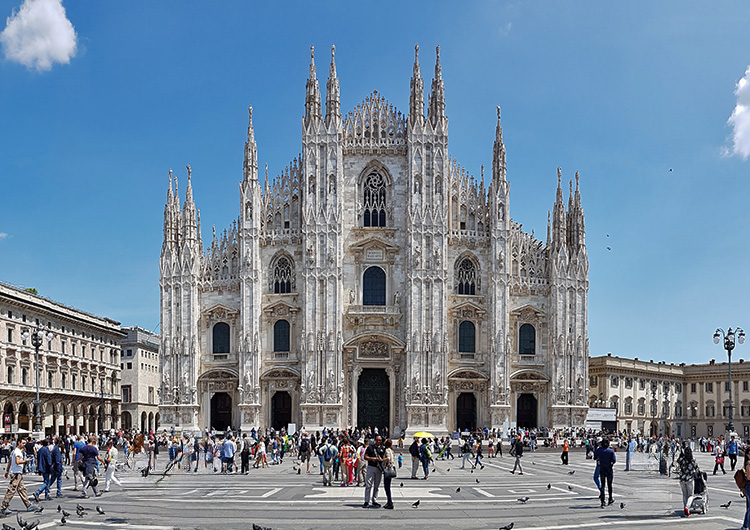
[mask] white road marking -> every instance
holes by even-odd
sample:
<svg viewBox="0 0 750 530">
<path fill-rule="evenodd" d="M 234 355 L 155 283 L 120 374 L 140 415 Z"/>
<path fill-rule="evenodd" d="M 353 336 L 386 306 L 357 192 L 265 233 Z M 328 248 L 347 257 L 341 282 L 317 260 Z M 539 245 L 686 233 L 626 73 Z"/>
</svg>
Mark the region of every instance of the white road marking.
<svg viewBox="0 0 750 530">
<path fill-rule="evenodd" d="M 282 490 L 282 488 L 275 488 L 265 493 L 260 496 L 262 498 L 267 498 Z"/>
<path fill-rule="evenodd" d="M 659 526 L 663 526 L 667 524 L 684 524 L 683 519 L 678 518 L 667 520 L 664 519 L 654 520 L 649 524 L 649 519 L 645 518 L 641 520 L 622 520 L 599 522 L 595 523 L 591 522 L 550 526 L 528 527 L 528 530 L 559 530 L 583 528 L 590 528 L 611 526 L 620 525 L 644 525 L 645 522 L 649 526 L 654 525 Z M 721 516 L 700 516 L 700 523 L 711 520 L 718 521 L 726 521 L 737 524 L 742 524 L 742 520 Z"/>
<path fill-rule="evenodd" d="M 486 497 L 494 498 L 495 496 L 487 492 L 480 488 L 473 488 L 476 492 Z"/>
<path fill-rule="evenodd" d="M 330 489 L 316 488 L 311 488 L 316 494 L 305 495 L 304 499 L 333 499 L 362 498 L 364 489 L 358 488 L 343 488 L 339 487 Z M 436 490 L 440 492 L 441 488 L 437 487 L 392 488 L 392 496 L 403 498 L 449 499 L 450 495 L 447 494 L 435 493 Z M 378 493 L 384 495 L 384 491 L 381 486 Z M 298 502 L 296 501 L 286 501 L 289 502 Z"/>
<path fill-rule="evenodd" d="M 499 469 L 510 472 L 513 468 L 512 465 L 502 466 L 497 464 L 491 463 L 485 463 L 485 466 L 493 467 Z M 523 471 L 523 476 L 533 476 L 534 474 L 527 471 Z M 528 469 L 528 462 L 526 462 L 526 466 Z M 522 465 L 524 464 L 522 461 Z"/>
</svg>

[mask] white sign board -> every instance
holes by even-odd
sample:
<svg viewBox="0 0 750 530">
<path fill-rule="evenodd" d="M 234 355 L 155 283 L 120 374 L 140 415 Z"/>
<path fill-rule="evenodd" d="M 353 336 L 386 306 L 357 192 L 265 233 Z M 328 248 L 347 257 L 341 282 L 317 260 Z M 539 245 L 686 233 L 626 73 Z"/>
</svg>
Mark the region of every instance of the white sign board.
<svg viewBox="0 0 750 530">
<path fill-rule="evenodd" d="M 296 423 L 289 423 L 288 426 L 287 430 L 287 434 L 291 436 L 292 435 L 296 433 Z"/>
<path fill-rule="evenodd" d="M 616 409 L 600 408 L 589 408 L 586 420 L 587 422 L 616 421 Z"/>
</svg>

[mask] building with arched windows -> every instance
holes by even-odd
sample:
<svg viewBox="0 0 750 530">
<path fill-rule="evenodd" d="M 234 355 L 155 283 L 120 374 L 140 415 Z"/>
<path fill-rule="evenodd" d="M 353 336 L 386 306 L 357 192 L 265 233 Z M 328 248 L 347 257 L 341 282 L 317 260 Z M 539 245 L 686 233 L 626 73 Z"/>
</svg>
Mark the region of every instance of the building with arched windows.
<svg viewBox="0 0 750 530">
<path fill-rule="evenodd" d="M 445 96 L 439 50 L 425 117 L 424 83 L 416 53 L 410 86 L 409 109 L 404 115 L 375 91 L 345 115 L 340 112 L 339 82 L 332 52 L 324 109 L 313 58 L 306 87 L 301 154 L 275 178 L 259 179 L 256 141 L 250 110 L 238 219 L 204 246 L 188 165 L 186 198 L 182 204 L 171 172 L 164 217 L 164 241 L 160 262 L 162 353 L 161 420 L 163 428 L 285 427 L 289 422 L 303 428 L 373 426 L 439 432 L 478 427 L 583 425 L 588 407 L 588 355 L 587 322 L 588 267 L 578 173 L 566 207 L 558 168 L 557 191 L 545 242 L 526 232 L 510 216 L 506 159 L 499 108 L 489 184 L 471 175 L 449 154 Z"/>
</svg>

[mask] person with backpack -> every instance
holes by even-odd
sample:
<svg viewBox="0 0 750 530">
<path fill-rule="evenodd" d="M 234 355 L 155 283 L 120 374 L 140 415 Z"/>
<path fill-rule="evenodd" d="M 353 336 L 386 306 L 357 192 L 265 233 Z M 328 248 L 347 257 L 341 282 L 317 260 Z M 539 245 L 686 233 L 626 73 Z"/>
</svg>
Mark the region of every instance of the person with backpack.
<svg viewBox="0 0 750 530">
<path fill-rule="evenodd" d="M 410 445 L 409 450 L 410 454 L 412 458 L 412 462 L 411 479 L 417 479 L 417 472 L 419 468 L 420 460 L 419 446 L 419 442 L 417 437 L 415 437 L 412 444 Z"/>
<path fill-rule="evenodd" d="M 242 433 L 240 454 L 241 464 L 241 474 L 249 474 L 250 445 L 249 441 L 247 438 L 247 433 Z"/>
<path fill-rule="evenodd" d="M 309 475 L 310 471 L 311 444 L 307 433 L 304 433 L 299 445 L 299 454 L 300 464 L 306 461 L 306 471 Z"/>
<path fill-rule="evenodd" d="M 465 465 L 467 461 L 471 464 L 471 457 L 473 456 L 471 450 L 471 445 L 470 440 L 465 440 L 463 445 L 461 449 L 462 463 L 461 469 L 465 469 Z"/>
<path fill-rule="evenodd" d="M 423 480 L 427 480 L 429 476 L 429 465 L 432 460 L 432 454 L 429 448 L 428 441 L 426 438 L 422 438 L 421 442 L 420 451 L 420 460 L 422 464 L 424 472 L 424 476 Z"/>
<path fill-rule="evenodd" d="M 323 486 L 332 486 L 332 478 L 333 466 L 338 450 L 336 446 L 332 443 L 331 439 L 326 439 L 323 443 L 319 445 L 318 454 L 323 457 L 322 461 L 323 481 Z"/>
<path fill-rule="evenodd" d="M 677 461 L 678 469 L 678 476 L 682 493 L 684 516 L 686 517 L 690 515 L 689 508 L 692 503 L 692 499 L 694 488 L 694 482 L 695 474 L 701 472 L 694 458 L 690 447 L 685 442 L 680 455 Z"/>
</svg>

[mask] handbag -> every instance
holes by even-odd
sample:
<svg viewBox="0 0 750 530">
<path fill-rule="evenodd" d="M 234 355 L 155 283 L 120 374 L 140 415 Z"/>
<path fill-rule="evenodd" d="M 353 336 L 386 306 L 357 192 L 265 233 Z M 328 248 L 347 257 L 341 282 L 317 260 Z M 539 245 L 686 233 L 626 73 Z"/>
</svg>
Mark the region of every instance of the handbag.
<svg viewBox="0 0 750 530">
<path fill-rule="evenodd" d="M 395 467 L 392 463 L 388 463 L 390 464 L 385 465 L 383 471 L 384 478 L 396 478 L 397 474 L 397 472 Z"/>
<path fill-rule="evenodd" d="M 724 462 L 724 456 L 720 456 L 716 458 L 716 463 L 719 464 L 723 464 Z"/>
</svg>

